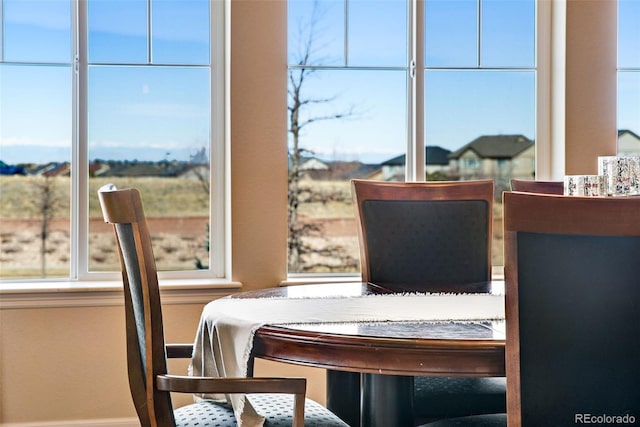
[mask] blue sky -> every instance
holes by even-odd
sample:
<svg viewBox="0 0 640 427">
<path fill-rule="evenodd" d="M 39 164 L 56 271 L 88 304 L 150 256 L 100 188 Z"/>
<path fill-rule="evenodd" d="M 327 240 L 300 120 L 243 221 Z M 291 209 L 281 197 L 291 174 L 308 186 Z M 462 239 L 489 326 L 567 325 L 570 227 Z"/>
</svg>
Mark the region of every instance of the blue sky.
<svg viewBox="0 0 640 427">
<path fill-rule="evenodd" d="M 426 144 L 456 150 L 481 135 L 498 134 L 522 134 L 535 140 L 535 76 L 531 69 L 535 63 L 533 32 L 535 17 L 533 0 L 483 1 L 481 40 L 478 44 L 478 23 L 477 4 L 475 0 L 426 1 L 426 71 L 425 132 Z M 335 100 L 318 112 L 343 111 L 355 105 L 357 113 L 349 120 L 319 123 L 310 126 L 303 135 L 302 146 L 324 158 L 382 162 L 405 151 L 405 74 L 393 68 L 406 64 L 404 15 L 407 9 L 403 1 L 374 2 L 356 1 L 349 10 L 348 31 L 344 24 L 345 9 L 341 1 L 327 1 L 316 21 L 316 35 L 315 64 L 327 67 L 327 71 L 318 71 L 307 83 L 309 94 L 322 93 L 325 98 L 335 96 Z M 640 0 L 622 0 L 621 64 L 640 67 L 640 37 L 637 24 L 640 20 Z M 628 73 L 620 78 L 620 127 L 640 131 L 640 75 Z M 302 49 L 295 41 L 305 39 L 309 26 L 312 5 L 311 1 L 297 1 L 289 4 L 290 63 L 296 63 Z M 385 71 L 363 70 L 372 65 L 387 67 Z M 304 22 L 302 36 L 297 36 L 298 22 Z M 381 8 L 375 14 L 370 7 L 372 3 Z M 495 67 L 512 67 L 506 71 L 497 71 Z M 475 67 L 485 67 L 482 71 L 470 71 Z"/>
<path fill-rule="evenodd" d="M 89 5 L 89 62 L 94 63 L 89 72 L 89 158 L 154 160 L 171 159 L 187 160 L 206 144 L 210 134 L 208 90 L 209 78 L 205 65 L 209 63 L 208 0 L 154 0 L 151 56 L 156 67 L 119 67 L 116 63 L 144 64 L 149 60 L 145 0 L 90 0 Z M 406 62 L 405 2 L 398 0 L 352 1 L 349 11 L 349 31 L 345 42 L 343 2 L 332 0 L 324 2 L 324 14 L 318 21 L 315 58 L 329 69 L 316 72 L 304 87 L 308 96 L 335 98 L 310 114 L 315 115 L 354 108 L 354 114 L 348 119 L 311 125 L 303 135 L 302 145 L 323 158 L 380 162 L 405 152 L 406 77 L 402 68 Z M 4 0 L 4 60 L 12 62 L 47 61 L 47 65 L 0 64 L 0 160 L 10 163 L 70 160 L 71 131 L 71 65 L 69 0 Z M 454 150 L 481 135 L 518 133 L 534 139 L 534 74 L 526 69 L 498 72 L 445 71 L 433 69 L 426 72 L 426 143 Z M 478 59 L 476 0 L 428 1 L 427 6 L 427 66 L 498 66 L 529 67 L 533 65 L 533 39 L 528 36 L 533 25 L 532 0 L 484 1 L 481 54 Z M 640 67 L 640 0 L 621 0 L 620 66 Z M 640 74 L 621 72 L 619 82 L 619 125 L 640 134 Z M 310 1 L 290 1 L 290 59 L 295 57 L 298 22 L 308 22 Z"/>
<path fill-rule="evenodd" d="M 89 35 L 89 85 L 88 116 L 89 157 L 110 160 L 153 160 L 174 159 L 187 160 L 208 144 L 210 131 L 209 74 L 207 66 L 209 62 L 209 0 L 166 0 L 154 2 L 152 39 L 148 40 L 146 1 L 101 0 L 88 2 Z M 27 162 L 65 161 L 70 159 L 72 71 L 71 63 L 70 0 L 4 0 L 5 28 L 4 59 L 9 62 L 0 68 L 1 120 L 0 134 L 2 138 L 0 158 L 8 163 Z M 118 64 L 144 65 L 150 61 L 159 66 L 151 67 L 133 66 L 123 67 Z M 15 64 L 36 60 L 48 63 L 43 65 Z M 147 55 L 151 43 L 151 58 Z"/>
</svg>

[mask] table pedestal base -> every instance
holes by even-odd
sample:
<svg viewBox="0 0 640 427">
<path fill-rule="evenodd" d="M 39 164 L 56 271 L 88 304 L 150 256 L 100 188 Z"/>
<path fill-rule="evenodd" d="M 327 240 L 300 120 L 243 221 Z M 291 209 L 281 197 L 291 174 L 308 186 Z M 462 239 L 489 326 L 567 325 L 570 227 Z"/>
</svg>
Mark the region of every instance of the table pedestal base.
<svg viewBox="0 0 640 427">
<path fill-rule="evenodd" d="M 352 372 L 327 370 L 327 381 L 326 396 L 327 408 L 352 427 L 360 427 L 360 404 L 361 382 L 361 374 L 357 372 Z"/>
<path fill-rule="evenodd" d="M 369 427 L 414 426 L 413 413 L 413 377 L 405 376 L 370 374 L 362 374 L 362 416 L 361 425 Z"/>
<path fill-rule="evenodd" d="M 409 376 L 382 375 L 376 374 L 362 374 L 350 372 L 327 370 L 327 407 L 352 427 L 396 427 L 413 426 L 413 377 Z"/>
</svg>

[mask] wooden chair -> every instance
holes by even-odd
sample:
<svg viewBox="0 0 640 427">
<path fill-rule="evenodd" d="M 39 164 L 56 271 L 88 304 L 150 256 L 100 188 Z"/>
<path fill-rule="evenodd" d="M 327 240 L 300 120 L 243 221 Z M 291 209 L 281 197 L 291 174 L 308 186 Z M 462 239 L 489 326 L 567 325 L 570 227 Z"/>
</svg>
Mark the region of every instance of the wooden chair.
<svg viewBox="0 0 640 427">
<path fill-rule="evenodd" d="M 504 198 L 507 359 L 507 394 L 509 426 L 572 425 L 594 423 L 599 416 L 611 417 L 598 424 L 627 424 L 630 416 L 640 421 L 640 282 L 640 198 L 593 198 L 506 192 Z"/>
<path fill-rule="evenodd" d="M 348 426 L 316 402 L 306 399 L 306 378 L 213 378 L 170 375 L 167 370 L 167 357 L 190 358 L 192 353 L 192 345 L 165 345 L 161 304 L 156 267 L 148 228 L 140 195 L 136 189 L 117 190 L 114 186 L 108 185 L 101 188 L 98 193 L 105 221 L 113 225 L 121 264 L 124 287 L 127 347 L 127 360 L 130 389 L 141 427 L 210 425 L 223 426 L 237 426 L 232 408 L 224 402 L 204 401 L 173 410 L 170 392 L 191 393 L 260 393 L 255 395 L 249 395 L 258 412 L 266 416 L 265 426 Z"/>
<path fill-rule="evenodd" d="M 514 191 L 529 192 L 547 194 L 564 195 L 564 183 L 561 181 L 538 181 L 534 180 L 512 179 L 511 182 L 511 190 Z"/>
<path fill-rule="evenodd" d="M 352 186 L 357 218 L 362 279 L 397 291 L 442 292 L 483 292 L 491 274 L 492 217 L 494 185 L 492 180 L 408 183 L 353 180 Z M 502 413 L 506 411 L 505 378 L 481 378 L 415 377 L 414 382 L 414 411 L 416 422 L 478 414 Z"/>
</svg>

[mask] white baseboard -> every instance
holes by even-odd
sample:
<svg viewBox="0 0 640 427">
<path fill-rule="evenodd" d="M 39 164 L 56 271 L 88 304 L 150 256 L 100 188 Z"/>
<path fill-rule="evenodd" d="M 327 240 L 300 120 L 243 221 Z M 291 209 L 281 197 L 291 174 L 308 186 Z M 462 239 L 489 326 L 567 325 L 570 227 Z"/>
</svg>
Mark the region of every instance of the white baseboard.
<svg viewBox="0 0 640 427">
<path fill-rule="evenodd" d="M 135 418 L 118 418 L 114 419 L 104 419 L 82 420 L 51 421 L 19 423 L 0 423 L 0 427 L 139 427 L 139 421 Z"/>
</svg>

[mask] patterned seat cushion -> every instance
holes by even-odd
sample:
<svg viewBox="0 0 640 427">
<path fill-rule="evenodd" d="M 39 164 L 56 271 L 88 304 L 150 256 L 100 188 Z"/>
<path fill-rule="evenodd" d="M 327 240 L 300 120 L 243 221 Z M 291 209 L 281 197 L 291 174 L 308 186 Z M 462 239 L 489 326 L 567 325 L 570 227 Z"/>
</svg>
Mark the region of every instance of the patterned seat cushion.
<svg viewBox="0 0 640 427">
<path fill-rule="evenodd" d="M 506 414 L 486 414 L 484 415 L 480 415 L 441 420 L 420 426 L 421 427 L 506 427 L 507 423 L 507 419 Z"/>
<path fill-rule="evenodd" d="M 506 412 L 506 381 L 504 377 L 493 378 L 457 377 L 415 377 L 414 382 L 414 410 L 418 419 L 432 419 L 458 417 L 472 415 L 502 413 Z"/>
<path fill-rule="evenodd" d="M 231 405 L 209 401 L 205 401 L 178 408 L 174 413 L 177 427 L 233 427 L 237 426 Z M 286 394 L 253 394 L 248 396 L 257 411 L 266 417 L 265 427 L 290 427 L 292 423 L 293 396 Z M 343 421 L 315 401 L 306 398 L 305 411 L 305 427 L 349 427 Z"/>
<path fill-rule="evenodd" d="M 230 405 L 211 401 L 204 401 L 177 408 L 174 412 L 174 416 L 176 423 L 176 427 L 234 427 L 237 425 L 233 411 Z"/>
</svg>

